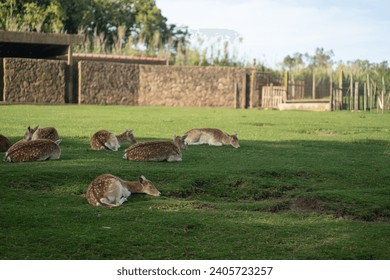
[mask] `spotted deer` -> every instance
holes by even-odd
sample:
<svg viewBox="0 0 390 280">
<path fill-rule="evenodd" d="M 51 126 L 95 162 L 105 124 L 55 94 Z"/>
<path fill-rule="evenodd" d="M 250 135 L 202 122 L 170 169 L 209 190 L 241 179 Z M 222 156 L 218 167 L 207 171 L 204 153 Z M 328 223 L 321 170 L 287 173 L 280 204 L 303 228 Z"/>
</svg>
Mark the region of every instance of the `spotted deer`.
<svg viewBox="0 0 390 280">
<path fill-rule="evenodd" d="M 59 159 L 61 154 L 61 150 L 59 146 L 61 139 L 54 141 L 56 142 L 46 139 L 36 139 L 38 140 L 24 141 L 20 141 L 11 146 L 8 150 L 5 155 L 5 161 L 12 162 L 28 162 L 35 161 L 54 160 Z"/>
<path fill-rule="evenodd" d="M 237 133 L 230 135 L 221 131 L 221 130 L 214 128 L 196 128 L 198 129 L 193 129 L 189 131 L 184 134 L 186 136 L 185 140 L 186 144 L 191 145 L 195 145 L 206 144 L 214 146 L 218 146 L 229 145 L 233 146 L 235 148 L 240 148 L 239 142 L 237 137 Z"/>
<path fill-rule="evenodd" d="M 175 136 L 174 134 L 173 141 L 158 141 L 140 142 L 135 144 L 129 148 L 125 150 L 124 159 L 136 161 L 166 161 L 170 162 L 175 161 L 182 161 L 181 149 L 185 149 L 185 145 L 184 141 L 185 137 Z"/>
<path fill-rule="evenodd" d="M 32 140 L 43 139 L 48 139 L 54 141 L 60 140 L 58 132 L 54 127 L 49 127 L 41 128 L 37 125 L 34 129 L 29 126 L 26 131 L 24 137 L 24 139 L 28 141 Z"/>
<path fill-rule="evenodd" d="M 12 143 L 10 142 L 8 138 L 1 134 L 0 135 L 0 152 L 6 152 L 12 145 Z"/>
<path fill-rule="evenodd" d="M 86 196 L 88 203 L 94 206 L 98 206 L 117 207 L 123 204 L 132 193 L 143 193 L 148 194 L 154 196 L 159 196 L 160 193 L 153 184 L 153 183 L 144 177 L 143 175 L 139 177 L 138 181 L 132 181 L 132 182 L 124 180 L 116 176 L 109 174 L 102 174 L 94 179 L 90 184 L 86 192 Z"/>
<path fill-rule="evenodd" d="M 117 151 L 120 147 L 121 144 L 127 141 L 131 144 L 137 143 L 133 133 L 133 130 L 130 130 L 126 129 L 122 134 L 118 135 L 113 134 L 113 133 L 106 130 L 102 130 L 95 132 L 90 140 L 90 145 L 92 150 L 106 150 Z"/>
</svg>

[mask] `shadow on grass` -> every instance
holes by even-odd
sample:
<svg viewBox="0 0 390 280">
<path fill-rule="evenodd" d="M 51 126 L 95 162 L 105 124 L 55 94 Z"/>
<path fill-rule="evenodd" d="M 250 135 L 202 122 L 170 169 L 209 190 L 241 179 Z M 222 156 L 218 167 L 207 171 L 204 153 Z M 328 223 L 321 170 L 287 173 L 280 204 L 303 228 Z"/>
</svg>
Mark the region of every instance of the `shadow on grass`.
<svg viewBox="0 0 390 280">
<path fill-rule="evenodd" d="M 27 191 L 50 192 L 60 195 L 79 195 L 84 194 L 89 183 L 97 176 L 104 173 L 109 173 L 131 181 L 143 175 L 150 179 L 162 193 L 162 199 L 192 201 L 207 205 L 208 209 L 218 208 L 220 204 L 228 203 L 239 210 L 248 210 L 256 212 L 312 212 L 368 221 L 380 221 L 390 219 L 390 202 L 384 198 L 390 194 L 388 166 L 389 158 L 389 143 L 384 141 L 355 141 L 351 143 L 325 140 L 321 141 L 240 141 L 241 146 L 238 150 L 231 147 L 189 146 L 183 153 L 183 161 L 176 163 L 135 162 L 124 160 L 122 156 L 127 144 L 122 145 L 118 152 L 91 150 L 87 138 L 64 138 L 61 144 L 62 154 L 60 160 L 54 161 L 23 163 L 1 163 L 0 186 L 4 191 L 15 188 Z M 133 201 L 148 199 L 143 195 Z"/>
</svg>

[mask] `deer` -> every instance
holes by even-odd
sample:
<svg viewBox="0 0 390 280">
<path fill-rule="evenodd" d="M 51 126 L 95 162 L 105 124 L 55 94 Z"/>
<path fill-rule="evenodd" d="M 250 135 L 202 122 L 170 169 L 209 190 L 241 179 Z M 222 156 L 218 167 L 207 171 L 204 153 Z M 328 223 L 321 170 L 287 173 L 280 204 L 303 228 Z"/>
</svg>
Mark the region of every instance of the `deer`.
<svg viewBox="0 0 390 280">
<path fill-rule="evenodd" d="M 48 139 L 54 141 L 56 141 L 60 139 L 59 135 L 57 131 L 54 127 L 50 127 L 40 128 L 39 125 L 32 129 L 29 125 L 26 132 L 25 131 L 24 140 L 28 141 L 40 139 Z"/>
<path fill-rule="evenodd" d="M 20 141 L 11 146 L 8 150 L 5 155 L 5 161 L 10 162 L 26 162 L 37 161 L 54 160 L 59 159 L 61 154 L 61 150 L 59 146 L 61 139 L 54 141 L 47 139 L 39 139 L 35 140 L 25 141 Z"/>
<path fill-rule="evenodd" d="M 12 145 L 12 144 L 8 138 L 1 134 L 0 135 L 0 152 L 6 152 Z"/>
<path fill-rule="evenodd" d="M 138 181 L 128 181 L 120 178 L 111 174 L 102 174 L 97 177 L 90 183 L 86 193 L 86 197 L 89 204 L 95 206 L 117 207 L 123 204 L 132 193 L 143 193 L 154 196 L 160 196 L 160 193 L 153 184 L 152 182 L 147 179 L 142 175 L 138 178 Z"/>
<path fill-rule="evenodd" d="M 174 135 L 173 137 L 173 141 L 155 141 L 141 142 L 137 143 L 130 147 L 126 149 L 123 158 L 128 160 L 137 161 L 153 161 L 157 162 L 164 161 L 171 162 L 178 161 L 182 161 L 182 157 L 181 150 L 187 148 L 184 141 L 185 137 L 182 137 Z"/>
<path fill-rule="evenodd" d="M 217 146 L 230 145 L 235 148 L 240 148 L 239 142 L 237 136 L 237 132 L 232 135 L 225 133 L 219 129 L 215 128 L 197 128 L 189 131 L 184 134 L 186 136 L 185 141 L 187 145 L 194 145 L 207 144 L 213 146 Z"/>
<path fill-rule="evenodd" d="M 119 150 L 121 144 L 127 141 L 131 144 L 133 144 L 137 142 L 135 138 L 133 132 L 135 131 L 126 129 L 122 134 L 118 135 L 106 130 L 102 130 L 95 132 L 90 140 L 90 145 L 92 150 L 103 150 L 118 151 L 118 148 Z"/>
</svg>

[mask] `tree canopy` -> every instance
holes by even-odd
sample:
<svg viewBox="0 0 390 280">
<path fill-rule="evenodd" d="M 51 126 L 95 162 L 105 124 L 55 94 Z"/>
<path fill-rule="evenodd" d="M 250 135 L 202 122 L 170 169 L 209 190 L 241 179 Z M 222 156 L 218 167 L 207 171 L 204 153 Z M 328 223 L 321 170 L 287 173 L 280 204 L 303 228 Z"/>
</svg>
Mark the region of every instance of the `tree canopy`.
<svg viewBox="0 0 390 280">
<path fill-rule="evenodd" d="M 167 24 L 167 18 L 163 16 L 161 11 L 156 5 L 154 0 L 80 0 L 5 0 L 0 3 L 0 29 L 12 31 L 51 32 L 74 34 L 84 34 L 90 38 L 94 36 L 99 38 L 100 48 L 105 51 L 121 48 L 127 44 L 140 44 L 152 52 L 161 47 L 165 47 L 171 51 L 176 51 L 180 43 L 186 43 L 188 34 L 187 29 Z M 90 48 L 96 48 L 94 41 L 90 39 Z"/>
</svg>

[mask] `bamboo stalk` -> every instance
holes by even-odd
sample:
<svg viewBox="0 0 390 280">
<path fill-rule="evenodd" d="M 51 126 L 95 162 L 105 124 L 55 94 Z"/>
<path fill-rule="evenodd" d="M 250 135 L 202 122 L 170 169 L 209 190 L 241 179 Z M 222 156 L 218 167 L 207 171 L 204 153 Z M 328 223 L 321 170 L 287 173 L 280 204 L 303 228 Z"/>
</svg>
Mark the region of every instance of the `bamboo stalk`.
<svg viewBox="0 0 390 280">
<path fill-rule="evenodd" d="M 364 112 L 366 112 L 367 98 L 367 89 L 366 82 L 364 82 L 364 94 L 363 92 L 364 96 L 363 105 Z"/>
<path fill-rule="evenodd" d="M 354 100 L 354 111 L 357 112 L 359 111 L 359 91 L 358 93 L 359 89 L 359 82 L 355 82 Z"/>
<path fill-rule="evenodd" d="M 384 97 L 386 89 L 385 88 L 385 83 L 384 76 L 382 76 L 382 114 L 384 113 L 385 103 Z"/>
</svg>

